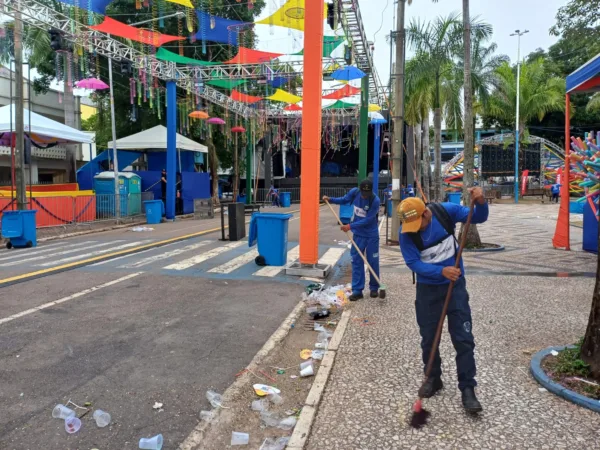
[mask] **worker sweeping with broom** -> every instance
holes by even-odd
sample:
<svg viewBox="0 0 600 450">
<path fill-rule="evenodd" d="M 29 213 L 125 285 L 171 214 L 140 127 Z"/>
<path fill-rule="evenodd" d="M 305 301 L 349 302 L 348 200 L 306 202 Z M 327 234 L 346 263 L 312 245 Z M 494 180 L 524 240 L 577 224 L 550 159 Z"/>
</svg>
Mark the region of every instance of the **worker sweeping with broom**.
<svg viewBox="0 0 600 450">
<path fill-rule="evenodd" d="M 378 215 L 381 201 L 373 191 L 373 183 L 367 179 L 361 182 L 358 188 L 351 189 L 344 197 L 332 198 L 326 196 L 322 197 L 325 202 L 336 204 L 353 205 L 354 211 L 352 223 L 340 226 L 343 232 L 352 231 L 354 243 L 351 250 L 352 266 L 352 293 L 349 297 L 349 301 L 356 301 L 363 298 L 363 292 L 365 285 L 365 273 L 363 257 L 358 252 L 362 252 L 376 276 L 371 272 L 369 286 L 371 299 L 381 296 L 378 291 L 380 287 L 378 282 L 379 272 L 379 242 Z"/>
<path fill-rule="evenodd" d="M 444 319 L 447 312 L 449 330 L 456 355 L 458 386 L 462 394 L 463 406 L 468 413 L 478 413 L 483 409 L 475 394 L 476 380 L 476 371 L 471 313 L 461 254 L 466 240 L 464 235 L 457 254 L 457 242 L 454 235 L 456 223 L 466 222 L 465 229 L 471 224 L 484 223 L 488 217 L 488 207 L 480 187 L 469 189 L 472 201 L 471 208 L 451 203 L 431 204 L 426 205 L 420 198 L 407 198 L 400 204 L 397 211 L 402 224 L 399 235 L 400 248 L 406 264 L 417 276 L 416 299 L 416 316 L 421 336 L 422 357 L 425 367 L 425 379 L 419 390 L 419 399 L 414 406 L 412 425 L 417 428 L 426 422 L 428 413 L 421 409 L 421 399 L 433 397 L 443 386 L 440 354 L 438 347 Z"/>
</svg>

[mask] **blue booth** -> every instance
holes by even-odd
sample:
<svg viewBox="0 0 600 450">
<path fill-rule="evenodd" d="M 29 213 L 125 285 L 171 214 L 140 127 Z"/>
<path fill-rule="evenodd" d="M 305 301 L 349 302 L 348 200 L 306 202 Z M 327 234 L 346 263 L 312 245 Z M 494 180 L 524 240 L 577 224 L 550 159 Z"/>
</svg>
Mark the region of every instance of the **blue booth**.
<svg viewBox="0 0 600 450">
<path fill-rule="evenodd" d="M 37 234 L 35 217 L 37 210 L 19 210 L 15 211 L 4 211 L 2 215 L 1 228 L 1 236 L 9 239 L 6 245 L 7 249 L 14 248 L 29 248 L 37 246 Z"/>
<path fill-rule="evenodd" d="M 133 172 L 120 172 L 118 177 L 120 204 L 120 216 L 132 216 L 141 214 L 142 209 L 141 192 L 141 178 Z M 94 189 L 96 196 L 96 208 L 97 216 L 101 218 L 115 216 L 116 202 L 114 194 L 114 172 L 106 171 L 95 175 L 94 180 Z"/>
<path fill-rule="evenodd" d="M 284 266 L 287 261 L 288 227 L 289 219 L 294 215 L 290 214 L 270 213 L 253 213 L 250 226 L 249 245 L 252 246 L 257 240 L 258 244 L 258 254 L 264 258 L 267 265 L 276 266 Z"/>
</svg>

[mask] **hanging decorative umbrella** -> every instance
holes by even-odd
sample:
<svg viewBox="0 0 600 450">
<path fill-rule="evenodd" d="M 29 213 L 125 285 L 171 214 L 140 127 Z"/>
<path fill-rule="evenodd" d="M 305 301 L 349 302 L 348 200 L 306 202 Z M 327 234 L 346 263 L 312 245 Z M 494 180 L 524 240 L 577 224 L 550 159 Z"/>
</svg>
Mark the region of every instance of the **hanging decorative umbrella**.
<svg viewBox="0 0 600 450">
<path fill-rule="evenodd" d="M 301 111 L 302 109 L 302 107 L 300 105 L 296 104 L 291 104 L 293 105 L 289 105 L 284 108 L 284 111 Z"/>
<path fill-rule="evenodd" d="M 225 123 L 226 122 L 222 119 L 217 117 L 213 117 L 213 118 L 208 119 L 207 123 L 217 125 L 224 125 Z"/>
<path fill-rule="evenodd" d="M 101 80 L 96 78 L 89 78 L 80 81 L 76 83 L 76 87 L 83 89 L 98 90 L 108 89 L 110 87 Z"/>
<path fill-rule="evenodd" d="M 381 111 L 381 107 L 379 105 L 375 104 L 369 104 L 368 107 L 368 111 L 370 112 L 374 112 Z"/>
<path fill-rule="evenodd" d="M 366 74 L 361 70 L 356 67 L 352 66 L 346 66 L 346 67 L 335 70 L 331 75 L 332 78 L 336 80 L 348 80 L 346 81 L 363 78 Z"/>
<path fill-rule="evenodd" d="M 187 116 L 193 119 L 197 119 L 204 120 L 209 118 L 209 116 L 206 112 L 202 111 L 193 111 Z"/>
</svg>

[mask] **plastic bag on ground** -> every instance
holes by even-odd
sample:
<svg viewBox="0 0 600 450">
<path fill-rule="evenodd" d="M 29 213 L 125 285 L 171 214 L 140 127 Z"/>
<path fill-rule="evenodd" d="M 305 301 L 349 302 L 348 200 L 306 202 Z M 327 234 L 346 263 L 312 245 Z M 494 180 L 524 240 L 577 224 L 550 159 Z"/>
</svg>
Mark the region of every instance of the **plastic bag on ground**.
<svg viewBox="0 0 600 450">
<path fill-rule="evenodd" d="M 294 428 L 297 422 L 297 420 L 295 416 L 291 416 L 284 419 L 280 421 L 277 427 L 283 430 L 290 430 Z"/>
<path fill-rule="evenodd" d="M 288 443 L 290 439 L 289 437 L 281 437 L 277 439 L 275 438 L 266 438 L 262 444 L 259 450 L 284 450 Z"/>
<path fill-rule="evenodd" d="M 223 399 L 222 401 L 222 396 L 214 391 L 210 390 L 206 392 L 206 397 L 209 402 L 213 408 L 221 407 L 222 405 Z"/>
<path fill-rule="evenodd" d="M 201 410 L 199 414 L 200 419 L 209 423 L 215 420 L 216 416 L 215 411 L 211 411 Z"/>
<path fill-rule="evenodd" d="M 251 409 L 254 411 L 262 412 L 263 411 L 267 411 L 269 408 L 269 402 L 265 399 L 257 399 L 259 400 L 254 400 L 251 405 Z"/>
<path fill-rule="evenodd" d="M 260 414 L 261 421 L 267 426 L 271 427 L 275 427 L 278 426 L 281 421 L 281 417 L 276 412 L 262 411 Z"/>
<path fill-rule="evenodd" d="M 319 305 L 326 308 L 334 306 L 339 308 L 343 308 L 348 300 L 347 297 L 347 292 L 351 291 L 349 287 L 344 285 L 337 285 L 321 289 L 322 290 L 314 290 L 309 293 L 303 293 L 302 297 L 304 301 L 312 305 Z"/>
</svg>

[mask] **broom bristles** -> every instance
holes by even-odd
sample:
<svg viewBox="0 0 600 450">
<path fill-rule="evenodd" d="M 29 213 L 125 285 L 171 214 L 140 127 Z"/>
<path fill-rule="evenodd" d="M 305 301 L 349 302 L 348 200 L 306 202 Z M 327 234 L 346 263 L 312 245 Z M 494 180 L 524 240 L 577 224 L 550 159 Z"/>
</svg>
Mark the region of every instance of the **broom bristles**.
<svg viewBox="0 0 600 450">
<path fill-rule="evenodd" d="M 410 426 L 416 429 L 419 429 L 426 424 L 430 415 L 430 412 L 423 408 L 421 399 L 418 399 L 413 406 L 413 413 L 410 422 Z"/>
</svg>

